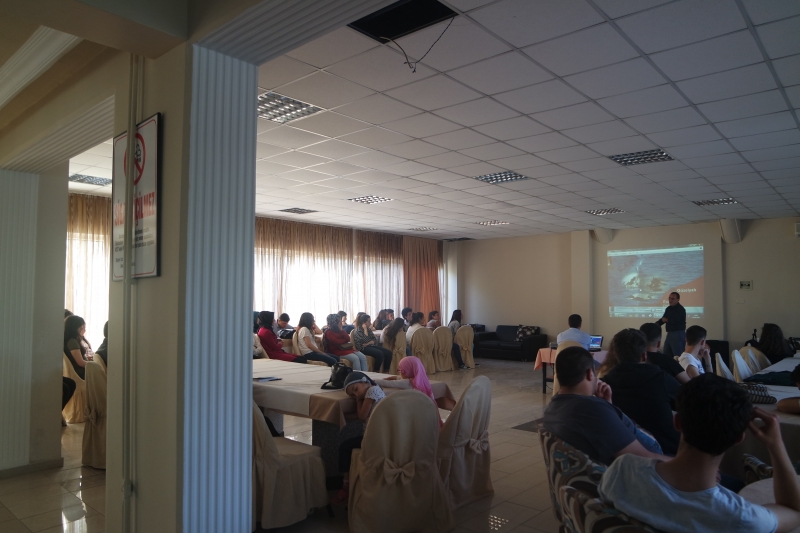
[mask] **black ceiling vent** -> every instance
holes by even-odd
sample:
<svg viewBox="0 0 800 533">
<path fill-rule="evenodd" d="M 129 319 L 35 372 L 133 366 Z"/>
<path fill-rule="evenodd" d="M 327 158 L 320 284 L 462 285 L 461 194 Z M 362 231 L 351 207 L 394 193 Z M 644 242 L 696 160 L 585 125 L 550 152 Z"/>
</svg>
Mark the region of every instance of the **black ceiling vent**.
<svg viewBox="0 0 800 533">
<path fill-rule="evenodd" d="M 461 238 L 444 239 L 445 242 L 452 242 L 465 241 L 474 240 L 473 238 L 465 237 L 459 237 Z"/>
<path fill-rule="evenodd" d="M 348 25 L 350 27 L 379 42 L 384 43 L 405 36 L 442 21 L 457 16 L 456 12 L 436 0 L 401 0 L 362 18 Z"/>
</svg>

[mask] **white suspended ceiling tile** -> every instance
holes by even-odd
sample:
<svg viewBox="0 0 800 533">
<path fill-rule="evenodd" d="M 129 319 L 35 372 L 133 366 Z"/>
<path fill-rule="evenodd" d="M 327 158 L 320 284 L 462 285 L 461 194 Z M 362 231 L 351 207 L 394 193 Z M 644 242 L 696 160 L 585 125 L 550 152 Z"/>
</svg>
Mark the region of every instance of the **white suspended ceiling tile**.
<svg viewBox="0 0 800 533">
<path fill-rule="evenodd" d="M 271 163 L 276 163 L 284 165 L 287 165 L 299 168 L 303 168 L 324 163 L 330 161 L 330 159 L 302 152 L 292 151 L 272 157 L 266 160 Z"/>
<path fill-rule="evenodd" d="M 530 114 L 566 106 L 586 101 L 586 98 L 560 80 L 553 80 L 547 82 L 495 95 L 497 100 L 524 114 Z"/>
<path fill-rule="evenodd" d="M 479 162 L 457 167 L 453 167 L 448 169 L 451 172 L 474 178 L 479 176 L 501 172 L 505 169 L 501 168 L 486 162 Z"/>
<path fill-rule="evenodd" d="M 382 151 L 400 157 L 408 159 L 417 159 L 434 155 L 441 154 L 447 151 L 446 149 L 426 142 L 421 140 L 416 139 L 407 142 L 393 145 L 383 148 Z"/>
<path fill-rule="evenodd" d="M 94 177 L 106 178 L 107 179 L 112 179 L 112 169 L 108 167 L 104 166 L 91 166 L 84 168 L 81 172 L 81 174 Z"/>
<path fill-rule="evenodd" d="M 773 66 L 775 69 L 782 85 L 787 87 L 790 86 L 800 84 L 800 55 L 794 55 L 773 61 Z"/>
<path fill-rule="evenodd" d="M 448 75 L 478 91 L 490 95 L 523 87 L 551 79 L 551 75 L 520 54 L 515 51 L 502 54 L 449 72 Z"/>
<path fill-rule="evenodd" d="M 787 96 L 789 99 L 792 106 L 796 109 L 800 109 L 800 86 L 794 86 L 786 89 Z"/>
<path fill-rule="evenodd" d="M 562 130 L 563 134 L 583 144 L 633 136 L 638 133 L 626 125 L 621 121 L 612 121 L 572 129 Z"/>
<path fill-rule="evenodd" d="M 639 56 L 638 52 L 626 42 L 624 38 L 608 24 L 601 24 L 593 27 L 526 48 L 523 51 L 539 63 L 560 76 L 564 76 L 604 66 L 634 58 Z"/>
<path fill-rule="evenodd" d="M 301 151 L 308 153 L 332 159 L 340 159 L 356 155 L 368 151 L 367 148 L 333 139 L 306 147 Z"/>
<path fill-rule="evenodd" d="M 76 174 L 80 174 L 83 170 L 91 167 L 91 165 L 79 164 L 74 163 L 71 159 L 69 165 L 69 174 L 71 175 Z"/>
<path fill-rule="evenodd" d="M 706 178 L 718 177 L 722 176 L 725 177 L 729 177 L 741 174 L 752 173 L 754 169 L 748 164 L 739 164 L 733 165 L 712 167 L 697 169 L 697 173 Z"/>
<path fill-rule="evenodd" d="M 421 113 L 421 110 L 408 105 L 388 97 L 382 94 L 374 94 L 336 108 L 335 112 L 363 121 L 378 125 L 412 116 Z"/>
<path fill-rule="evenodd" d="M 599 104 L 612 113 L 621 118 L 625 118 L 668 110 L 687 106 L 688 102 L 674 89 L 669 85 L 661 85 L 645 89 L 598 100 Z"/>
<path fill-rule="evenodd" d="M 369 128 L 371 124 L 348 117 L 334 112 L 322 112 L 290 122 L 292 127 L 330 137 L 336 137 Z"/>
<path fill-rule="evenodd" d="M 381 92 L 426 78 L 436 74 L 436 72 L 422 64 L 418 65 L 415 73 L 405 63 L 405 57 L 400 52 L 385 46 L 380 46 L 327 68 L 326 71 L 374 90 Z"/>
<path fill-rule="evenodd" d="M 781 131 L 766 133 L 755 135 L 735 138 L 730 140 L 736 149 L 740 151 L 755 150 L 759 149 L 776 147 L 800 143 L 800 130 L 796 129 L 790 129 Z"/>
<path fill-rule="evenodd" d="M 689 99 L 698 104 L 713 101 L 726 99 L 770 90 L 776 87 L 775 80 L 764 62 L 733 70 L 678 82 L 677 85 Z"/>
<path fill-rule="evenodd" d="M 480 94 L 442 75 L 437 75 L 387 92 L 386 94 L 394 98 L 428 111 L 460 103 L 478 98 Z"/>
<path fill-rule="evenodd" d="M 552 132 L 535 136 L 508 141 L 510 144 L 527 152 L 537 152 L 550 150 L 569 146 L 573 146 L 577 143 L 573 140 L 557 132 Z"/>
<path fill-rule="evenodd" d="M 477 126 L 472 129 L 498 140 L 503 141 L 544 133 L 550 131 L 548 128 L 524 116 L 514 118 L 482 125 Z"/>
<path fill-rule="evenodd" d="M 512 118 L 518 116 L 518 113 L 499 103 L 489 98 L 482 98 L 453 106 L 440 109 L 434 112 L 440 116 L 464 126 L 470 127 Z"/>
<path fill-rule="evenodd" d="M 565 148 L 537 153 L 540 158 L 547 160 L 553 163 L 562 163 L 597 157 L 598 152 L 594 151 L 589 148 L 582 146 L 576 146 Z"/>
<path fill-rule="evenodd" d="M 527 0 L 504 0 L 476 10 L 470 14 L 477 22 L 517 47 L 521 47 L 570 33 L 603 22 L 603 18 L 583 0 L 545 0 L 537 2 L 531 2 Z"/>
<path fill-rule="evenodd" d="M 426 141 L 451 150 L 461 150 L 487 144 L 494 143 L 493 139 L 470 129 L 463 129 L 432 136 L 425 138 Z"/>
<path fill-rule="evenodd" d="M 699 169 L 717 166 L 733 165 L 736 164 L 744 163 L 744 159 L 739 154 L 733 153 L 727 153 L 725 154 L 682 159 L 682 162 L 689 167 L 695 169 Z"/>
<path fill-rule="evenodd" d="M 414 179 L 428 183 L 438 184 L 453 183 L 463 180 L 463 176 L 444 170 L 437 170 L 432 172 L 415 175 Z"/>
<path fill-rule="evenodd" d="M 104 156 L 90 153 L 87 151 L 75 156 L 70 159 L 72 163 L 85 165 L 111 168 L 112 160 L 111 156 Z"/>
<path fill-rule="evenodd" d="M 758 162 L 753 164 L 754 168 L 759 171 L 768 171 L 788 169 L 800 168 L 800 157 L 791 157 L 772 161 Z"/>
<path fill-rule="evenodd" d="M 348 175 L 348 179 L 354 180 L 365 183 L 373 184 L 382 183 L 396 179 L 396 175 L 376 170 L 367 170 L 365 171 Z"/>
<path fill-rule="evenodd" d="M 319 71 L 306 77 L 277 88 L 276 92 L 319 107 L 329 109 L 363 98 L 373 93 L 372 90 L 339 77 L 323 71 Z"/>
<path fill-rule="evenodd" d="M 420 163 L 432 166 L 438 168 L 450 168 L 460 166 L 477 162 L 477 160 L 466 155 L 453 151 L 447 151 L 447 152 L 437 155 L 421 158 L 417 160 Z"/>
<path fill-rule="evenodd" d="M 523 155 L 524 152 L 507 144 L 501 143 L 494 143 L 477 147 L 461 150 L 461 153 L 484 161 L 495 159 L 507 158 L 517 156 Z"/>
<path fill-rule="evenodd" d="M 719 154 L 723 154 L 735 151 L 727 141 L 712 141 L 710 142 L 700 143 L 671 147 L 668 153 L 678 159 L 683 160 L 706 156 L 711 156 Z"/>
<path fill-rule="evenodd" d="M 96 155 L 111 158 L 113 157 L 113 145 L 107 142 L 103 142 L 87 150 L 84 153 Z"/>
<path fill-rule="evenodd" d="M 330 178 L 330 175 L 306 169 L 301 169 L 299 170 L 294 170 L 287 172 L 281 173 L 280 176 L 283 179 L 291 180 L 295 182 L 310 183 L 319 181 Z"/>
<path fill-rule="evenodd" d="M 620 165 L 609 158 L 603 157 L 594 157 L 596 158 L 564 163 L 563 166 L 568 169 L 575 172 L 582 172 L 606 169 L 615 168 L 619 167 Z"/>
<path fill-rule="evenodd" d="M 435 168 L 428 165 L 426 165 L 413 161 L 406 161 L 382 168 L 383 171 L 401 176 L 413 176 L 419 174 L 427 173 L 436 170 Z"/>
<path fill-rule="evenodd" d="M 650 8 L 662 4 L 669 2 L 671 0 L 595 0 L 595 3 L 612 19 L 617 18 Z"/>
<path fill-rule="evenodd" d="M 786 110 L 787 106 L 779 90 L 765 92 L 697 105 L 698 109 L 713 122 L 719 122 L 774 113 Z"/>
<path fill-rule="evenodd" d="M 605 122 L 612 121 L 615 117 L 604 110 L 594 102 L 587 102 L 579 104 L 534 114 L 530 117 L 554 129 L 561 130 Z"/>
<path fill-rule="evenodd" d="M 800 17 L 794 17 L 788 19 L 759 26 L 756 29 L 769 57 L 772 59 L 788 56 L 800 53 Z"/>
<path fill-rule="evenodd" d="M 587 145 L 594 151 L 603 155 L 609 155 L 622 154 L 650 150 L 658 147 L 644 136 L 633 136 L 624 138 L 594 143 Z"/>
<path fill-rule="evenodd" d="M 647 54 L 677 47 L 743 29 L 747 27 L 735 2 L 727 0 L 681 0 L 617 20 L 619 27 Z"/>
<path fill-rule="evenodd" d="M 633 117 L 625 118 L 626 122 L 641 132 L 646 134 L 672 130 L 706 124 L 706 120 L 692 107 L 685 107 L 677 109 Z"/>
<path fill-rule="evenodd" d="M 319 38 L 291 51 L 286 55 L 318 68 L 323 68 L 380 45 L 376 42 L 351 28 L 345 27 L 333 31 Z"/>
<path fill-rule="evenodd" d="M 532 167 L 547 165 L 550 164 L 546 161 L 530 154 L 524 154 L 526 155 L 489 160 L 490 163 L 508 170 L 512 170 L 516 171 L 522 169 L 526 169 Z"/>
<path fill-rule="evenodd" d="M 348 189 L 356 187 L 363 186 L 363 183 L 344 178 L 333 178 L 325 180 L 319 182 L 315 182 L 314 184 L 339 189 Z"/>
<path fill-rule="evenodd" d="M 464 190 L 474 188 L 481 183 L 477 181 L 472 178 L 466 178 L 462 175 L 453 174 L 460 178 L 456 180 L 451 180 L 444 182 L 439 183 L 439 184 L 452 190 Z"/>
<path fill-rule="evenodd" d="M 427 52 L 422 63 L 440 71 L 446 71 L 493 56 L 510 50 L 508 46 L 465 17 L 457 17 L 439 23 L 401 38 L 398 41 L 412 61 L 418 60 Z M 441 37 L 433 48 L 430 48 L 432 43 Z"/>
<path fill-rule="evenodd" d="M 768 161 L 768 160 L 786 158 L 800 156 L 800 144 L 795 144 L 793 145 L 761 149 L 744 152 L 741 154 L 746 160 L 751 162 Z"/>
<path fill-rule="evenodd" d="M 364 167 L 361 167 L 340 161 L 333 161 L 310 167 L 308 169 L 313 171 L 328 174 L 335 176 L 342 176 L 359 172 L 365 170 Z"/>
<path fill-rule="evenodd" d="M 371 151 L 353 156 L 342 158 L 341 161 L 363 167 L 377 169 L 402 162 L 406 159 L 378 151 Z"/>
<path fill-rule="evenodd" d="M 327 140 L 327 137 L 309 132 L 293 128 L 286 125 L 258 134 L 257 141 L 286 148 L 301 148 L 313 144 Z"/>
<path fill-rule="evenodd" d="M 674 146 L 684 145 L 688 143 L 699 143 L 721 139 L 720 135 L 709 125 L 702 125 L 689 128 L 668 131 L 666 132 L 654 133 L 647 135 L 654 143 L 663 148 Z"/>
<path fill-rule="evenodd" d="M 461 127 L 457 124 L 449 121 L 430 113 L 422 113 L 414 116 L 385 123 L 383 127 L 414 137 L 424 137 L 457 130 Z"/>
<path fill-rule="evenodd" d="M 305 195 L 315 195 L 331 191 L 332 189 L 328 187 L 321 186 L 316 183 L 312 184 L 307 184 L 295 186 L 288 189 L 289 193 L 297 196 L 298 197 Z"/>
<path fill-rule="evenodd" d="M 675 160 L 671 161 L 666 161 L 654 163 L 636 165 L 631 169 L 636 172 L 645 176 L 656 173 L 683 170 L 688 169 L 687 165 L 680 161 Z"/>
<path fill-rule="evenodd" d="M 387 146 L 411 140 L 411 137 L 380 127 L 375 127 L 343 136 L 338 139 L 340 140 L 369 148 L 378 149 Z"/>
<path fill-rule="evenodd" d="M 258 86 L 265 89 L 269 90 L 279 86 L 287 84 L 312 73 L 318 70 L 314 67 L 286 56 L 281 56 L 260 66 L 258 70 Z"/>
<path fill-rule="evenodd" d="M 295 167 L 290 166 L 271 162 L 272 161 L 266 160 L 260 160 L 256 162 L 256 173 L 266 175 L 276 175 L 283 174 L 290 171 L 295 170 Z"/>
<path fill-rule="evenodd" d="M 568 83 L 590 97 L 596 99 L 634 91 L 663 84 L 667 82 L 661 75 L 642 58 L 636 58 L 628 61 L 569 76 L 563 79 Z"/>
<path fill-rule="evenodd" d="M 288 151 L 287 148 L 277 146 L 261 142 L 256 142 L 256 159 L 263 159 L 275 156 Z"/>
<path fill-rule="evenodd" d="M 282 125 L 281 124 L 272 120 L 266 119 L 259 117 L 256 121 L 256 129 L 258 134 L 274 129 Z"/>
</svg>

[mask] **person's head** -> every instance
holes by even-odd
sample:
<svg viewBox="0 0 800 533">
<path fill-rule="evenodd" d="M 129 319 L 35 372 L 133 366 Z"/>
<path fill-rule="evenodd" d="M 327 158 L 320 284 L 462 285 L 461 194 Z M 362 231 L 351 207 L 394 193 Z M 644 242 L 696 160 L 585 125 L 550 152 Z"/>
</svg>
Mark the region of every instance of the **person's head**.
<svg viewBox="0 0 800 533">
<path fill-rule="evenodd" d="M 630 362 L 633 363 L 639 363 L 644 360 L 646 353 L 646 340 L 644 335 L 641 331 L 631 328 L 626 328 L 617 333 L 612 339 L 609 348 L 609 353 L 613 352 L 620 363 Z"/>
<path fill-rule="evenodd" d="M 64 338 L 65 344 L 69 339 L 83 340 L 86 328 L 84 319 L 76 315 L 72 315 L 65 318 L 64 327 L 65 327 L 64 334 Z"/>
<path fill-rule="evenodd" d="M 594 370 L 594 360 L 592 354 L 583 347 L 577 346 L 566 348 L 557 354 L 555 369 L 562 390 L 577 387 L 586 382 L 587 386 L 591 387 L 591 395 L 596 390 L 597 380 Z"/>
<path fill-rule="evenodd" d="M 669 305 L 673 306 L 678 304 L 680 300 L 680 294 L 677 292 L 671 292 L 668 297 Z"/>
<path fill-rule="evenodd" d="M 278 318 L 277 322 L 279 327 L 283 329 L 287 326 L 290 320 L 290 316 L 286 313 L 282 313 Z"/>
<path fill-rule="evenodd" d="M 682 385 L 676 399 L 676 409 L 675 426 L 682 435 L 682 442 L 713 456 L 718 456 L 737 443 L 742 441 L 752 416 L 752 407 L 746 391 L 736 383 L 710 373 L 705 373 Z"/>
<path fill-rule="evenodd" d="M 355 324 L 357 328 L 363 328 L 364 325 L 369 325 L 371 320 L 371 316 L 366 313 L 361 313 L 357 316 L 356 320 L 356 324 Z"/>
<path fill-rule="evenodd" d="M 330 330 L 335 331 L 341 331 L 341 322 L 342 318 L 337 314 L 329 314 L 326 318 L 327 324 Z"/>
<path fill-rule="evenodd" d="M 704 345 L 707 334 L 707 331 L 700 326 L 694 325 L 687 328 L 686 333 L 686 345 L 689 347 L 694 347 Z"/>
<path fill-rule="evenodd" d="M 104 324 L 103 331 L 104 338 L 107 338 L 108 336 L 108 321 Z"/>
<path fill-rule="evenodd" d="M 358 371 L 354 371 L 349 373 L 344 382 L 344 389 L 347 395 L 352 398 L 359 399 L 364 397 L 368 389 L 376 384 L 376 383 L 365 374 Z"/>
<path fill-rule="evenodd" d="M 401 318 L 396 318 L 384 329 L 383 338 L 388 339 L 390 343 L 394 343 L 397 335 L 403 328 L 405 324 L 404 320 Z"/>
<path fill-rule="evenodd" d="M 645 323 L 638 329 L 644 334 L 647 344 L 647 352 L 656 352 L 660 347 L 662 336 L 662 330 L 660 326 L 654 323 Z"/>
<path fill-rule="evenodd" d="M 267 329 L 271 329 L 273 325 L 274 321 L 274 312 L 270 311 L 261 311 L 258 315 L 257 321 L 260 327 Z"/>
<path fill-rule="evenodd" d="M 66 309 L 65 308 L 65 313 L 64 315 L 65 319 L 70 316 L 73 316 L 73 314 L 70 310 Z"/>
<path fill-rule="evenodd" d="M 419 358 L 412 356 L 404 357 L 398 364 L 398 371 L 401 378 L 408 379 L 413 388 L 429 396 L 435 402 L 430 383 L 423 364 Z"/>
<path fill-rule="evenodd" d="M 308 328 L 309 330 L 313 329 L 315 321 L 313 314 L 308 312 L 304 312 L 301 316 L 297 326 L 298 330 L 304 327 Z"/>
<path fill-rule="evenodd" d="M 346 312 L 342 310 L 340 310 L 337 314 L 340 318 L 340 324 L 343 326 L 347 324 L 347 318 L 348 316 Z"/>
<path fill-rule="evenodd" d="M 393 309 L 386 309 L 386 319 L 389 320 L 395 320 L 395 313 Z"/>
<path fill-rule="evenodd" d="M 424 313 L 421 312 L 411 313 L 411 317 L 409 321 L 409 325 L 421 324 L 424 319 Z"/>
<path fill-rule="evenodd" d="M 582 324 L 582 318 L 579 314 L 573 314 L 568 317 L 568 324 L 570 328 L 580 329 Z"/>
<path fill-rule="evenodd" d="M 759 346 L 762 352 L 772 354 L 781 355 L 787 351 L 786 348 L 787 342 L 780 327 L 776 324 L 770 323 L 764 323 L 759 340 Z"/>
<path fill-rule="evenodd" d="M 439 314 L 439 312 L 437 311 L 430 311 L 428 314 L 428 319 L 429 321 L 434 320 L 438 320 Z"/>
<path fill-rule="evenodd" d="M 794 369 L 791 374 L 791 378 L 793 383 L 800 389 L 800 364 L 794 368 Z"/>
<path fill-rule="evenodd" d="M 409 307 L 407 307 L 402 309 L 401 314 L 402 318 L 405 320 L 410 321 L 412 313 L 413 313 L 413 309 Z"/>
<path fill-rule="evenodd" d="M 462 319 L 462 311 L 459 309 L 453 311 L 450 322 L 456 321 L 460 323 L 461 323 Z"/>
</svg>

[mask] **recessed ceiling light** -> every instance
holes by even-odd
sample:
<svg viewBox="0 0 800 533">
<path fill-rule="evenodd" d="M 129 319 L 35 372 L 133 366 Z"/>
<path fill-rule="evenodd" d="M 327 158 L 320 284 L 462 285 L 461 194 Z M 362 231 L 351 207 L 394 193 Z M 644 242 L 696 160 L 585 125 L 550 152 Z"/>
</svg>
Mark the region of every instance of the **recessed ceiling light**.
<svg viewBox="0 0 800 533">
<path fill-rule="evenodd" d="M 283 124 L 293 120 L 305 117 L 321 111 L 321 108 L 292 99 L 274 92 L 268 92 L 258 97 L 258 117 L 270 120 Z"/>
<path fill-rule="evenodd" d="M 93 176 L 84 175 L 80 174 L 74 174 L 69 177 L 69 181 L 88 184 L 92 185 L 105 186 L 109 185 L 113 182 L 111 179 Z"/>
<path fill-rule="evenodd" d="M 496 220 L 491 220 L 487 221 L 482 221 L 477 223 L 479 224 L 487 226 L 506 225 L 510 224 L 511 223 L 507 222 Z"/>
<path fill-rule="evenodd" d="M 380 197 L 379 196 L 369 195 L 370 196 L 365 196 L 348 199 L 351 201 L 367 204 L 375 204 L 385 202 L 393 200 L 392 199 Z"/>
<path fill-rule="evenodd" d="M 411 228 L 408 230 L 413 231 L 433 231 L 437 229 L 438 228 L 430 227 L 414 227 L 416 228 Z"/>
<path fill-rule="evenodd" d="M 505 171 L 502 172 L 484 175 L 476 177 L 475 179 L 481 181 L 492 184 L 531 179 L 527 177 L 512 171 Z"/>
<path fill-rule="evenodd" d="M 659 148 L 645 151 L 623 154 L 609 156 L 610 159 L 624 166 L 643 164 L 673 160 L 673 158 L 663 150 Z"/>
<path fill-rule="evenodd" d="M 587 213 L 599 216 L 603 216 L 611 214 L 617 214 L 626 212 L 617 208 L 616 208 L 609 208 L 605 209 L 601 209 L 593 210 L 586 211 Z"/>
<path fill-rule="evenodd" d="M 316 210 L 312 210 L 300 208 L 290 208 L 288 209 L 284 209 L 279 211 L 284 212 L 296 214 L 305 214 L 310 213 L 317 212 Z"/>
<path fill-rule="evenodd" d="M 708 206 L 725 205 L 736 204 L 738 203 L 735 199 L 731 198 L 724 198 L 720 199 L 708 200 L 697 201 L 693 201 L 694 204 L 700 206 Z"/>
</svg>

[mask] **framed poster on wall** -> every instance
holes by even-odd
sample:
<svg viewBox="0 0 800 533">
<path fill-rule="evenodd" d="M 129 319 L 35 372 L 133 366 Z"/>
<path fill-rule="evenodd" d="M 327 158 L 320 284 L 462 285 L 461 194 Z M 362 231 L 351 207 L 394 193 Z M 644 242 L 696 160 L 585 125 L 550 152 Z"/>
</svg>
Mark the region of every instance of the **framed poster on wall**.
<svg viewBox="0 0 800 533">
<path fill-rule="evenodd" d="M 134 262 L 132 274 L 134 278 L 154 277 L 160 274 L 160 115 L 160 112 L 137 124 L 135 149 L 133 154 L 135 171 L 133 192 L 134 200 L 134 224 L 135 230 L 132 244 L 134 251 Z M 128 152 L 128 131 L 113 138 L 113 160 L 112 169 L 113 223 L 112 227 L 113 255 L 112 281 L 121 281 L 124 276 L 124 245 L 126 177 Z"/>
</svg>

